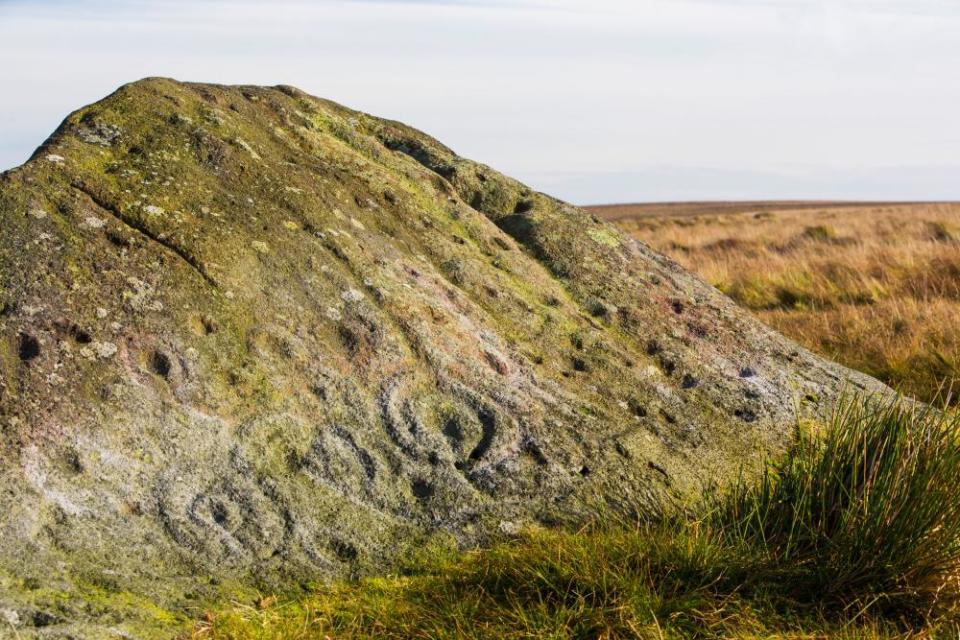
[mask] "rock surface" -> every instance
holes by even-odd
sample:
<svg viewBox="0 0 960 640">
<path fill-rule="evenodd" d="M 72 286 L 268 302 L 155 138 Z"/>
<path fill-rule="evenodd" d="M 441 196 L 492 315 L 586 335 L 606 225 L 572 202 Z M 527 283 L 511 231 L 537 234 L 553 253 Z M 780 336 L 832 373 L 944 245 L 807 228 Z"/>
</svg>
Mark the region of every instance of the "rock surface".
<svg viewBox="0 0 960 640">
<path fill-rule="evenodd" d="M 286 87 L 226 87 L 148 78 L 71 115 L 30 161 L 0 178 L 0 621 L 24 637 L 168 637 L 192 606 L 249 588 L 288 589 L 316 580 L 375 572 L 427 538 L 466 545 L 525 526 L 582 518 L 597 506 L 647 514 L 694 499 L 703 488 L 784 447 L 800 416 L 822 419 L 845 386 L 883 391 L 877 382 L 813 356 L 755 321 L 714 290 L 667 259 L 574 207 L 534 191 L 400 123 L 375 118 Z"/>
</svg>

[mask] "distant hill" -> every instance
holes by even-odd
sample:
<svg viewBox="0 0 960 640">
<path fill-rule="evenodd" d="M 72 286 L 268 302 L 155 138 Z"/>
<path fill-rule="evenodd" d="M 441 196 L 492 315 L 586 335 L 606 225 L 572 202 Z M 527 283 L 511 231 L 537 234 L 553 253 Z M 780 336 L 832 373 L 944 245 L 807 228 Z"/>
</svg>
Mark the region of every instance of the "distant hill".
<svg viewBox="0 0 960 640">
<path fill-rule="evenodd" d="M 582 208 L 606 220 L 612 221 L 629 218 L 672 216 L 720 215 L 734 213 L 753 213 L 767 211 L 792 211 L 852 208 L 857 209 L 880 207 L 907 207 L 940 203 L 932 202 L 831 201 L 778 201 L 714 201 L 692 202 L 634 203 L 589 205 Z"/>
</svg>

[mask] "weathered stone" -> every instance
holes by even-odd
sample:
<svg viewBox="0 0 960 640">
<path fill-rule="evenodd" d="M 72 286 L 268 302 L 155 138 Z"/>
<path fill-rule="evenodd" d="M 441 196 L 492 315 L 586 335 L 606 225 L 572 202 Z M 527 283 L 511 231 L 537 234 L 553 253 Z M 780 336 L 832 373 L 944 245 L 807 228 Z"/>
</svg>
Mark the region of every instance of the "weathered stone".
<svg viewBox="0 0 960 640">
<path fill-rule="evenodd" d="M 669 260 L 580 211 L 462 157 L 418 131 L 288 89 L 187 84 L 152 78 L 126 86 L 98 104 L 73 113 L 30 161 L 0 179 L 0 611 L 29 611 L 73 637 L 96 637 L 113 628 L 143 637 L 173 635 L 178 617 L 207 599 L 383 570 L 409 547 L 433 536 L 469 545 L 515 531 L 514 523 L 580 521 L 597 505 L 645 514 L 697 498 L 704 486 L 736 475 L 787 445 L 797 419 L 825 417 L 844 386 L 884 392 L 877 382 L 816 357 L 743 314 L 725 297 Z M 91 112 L 123 135 L 90 135 Z M 49 215 L 38 220 L 23 214 L 39 207 Z M 48 239 L 36 244 L 38 226 Z"/>
</svg>

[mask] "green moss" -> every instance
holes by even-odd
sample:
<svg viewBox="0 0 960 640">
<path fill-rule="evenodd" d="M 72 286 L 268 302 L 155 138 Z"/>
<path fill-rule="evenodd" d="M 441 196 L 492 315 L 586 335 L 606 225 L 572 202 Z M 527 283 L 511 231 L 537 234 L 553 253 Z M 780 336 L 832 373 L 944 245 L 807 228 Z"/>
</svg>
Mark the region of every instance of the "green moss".
<svg viewBox="0 0 960 640">
<path fill-rule="evenodd" d="M 603 246 L 616 248 L 620 246 L 621 242 L 620 236 L 614 230 L 602 228 L 600 229 L 590 229 L 587 233 L 593 241 Z"/>
</svg>

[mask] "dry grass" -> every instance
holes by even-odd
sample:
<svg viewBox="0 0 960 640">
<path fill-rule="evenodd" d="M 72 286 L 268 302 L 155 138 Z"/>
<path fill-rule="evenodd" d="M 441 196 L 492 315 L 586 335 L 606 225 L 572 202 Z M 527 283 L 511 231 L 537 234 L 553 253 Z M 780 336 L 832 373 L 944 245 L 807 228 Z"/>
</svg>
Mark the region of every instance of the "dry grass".
<svg viewBox="0 0 960 640">
<path fill-rule="evenodd" d="M 943 203 L 909 204 L 816 203 L 697 203 L 654 205 L 620 205 L 592 208 L 595 214 L 615 220 L 625 231 L 677 260 L 754 312 L 762 320 L 811 349 L 877 377 L 923 400 L 937 399 L 942 384 L 952 385 L 960 375 L 960 204 Z"/>
</svg>

